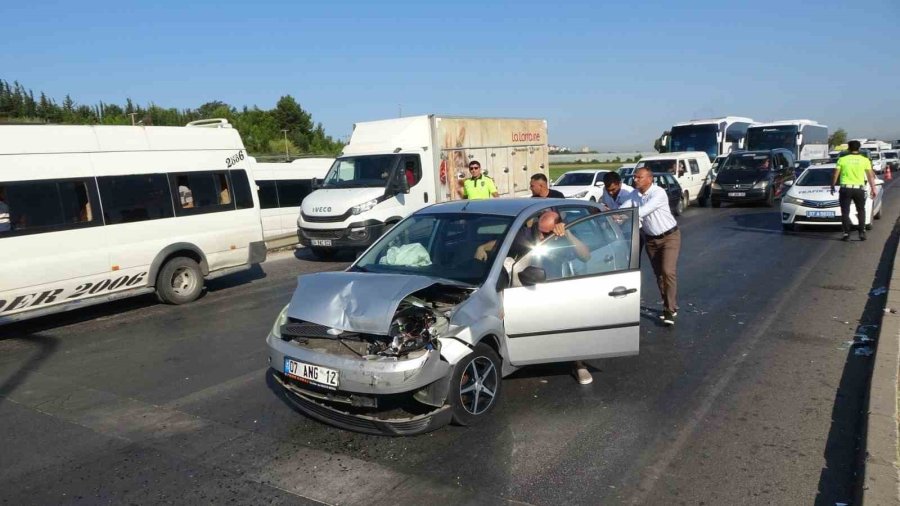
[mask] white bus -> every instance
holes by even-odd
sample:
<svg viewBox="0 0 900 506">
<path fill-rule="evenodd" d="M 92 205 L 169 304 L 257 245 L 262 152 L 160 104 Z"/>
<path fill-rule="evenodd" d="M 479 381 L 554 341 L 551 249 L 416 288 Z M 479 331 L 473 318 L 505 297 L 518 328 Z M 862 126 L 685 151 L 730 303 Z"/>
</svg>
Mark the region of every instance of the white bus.
<svg viewBox="0 0 900 506">
<path fill-rule="evenodd" d="M 733 150 L 744 148 L 744 143 L 748 128 L 755 122 L 751 119 L 744 117 L 729 116 L 718 118 L 693 120 L 676 124 L 660 139 L 664 152 L 702 151 L 707 153 L 711 161 L 720 155 L 727 155 Z"/>
<path fill-rule="evenodd" d="M 752 125 L 748 130 L 745 146 L 748 151 L 755 151 L 782 148 L 792 151 L 796 160 L 811 160 L 828 158 L 829 149 L 828 136 L 828 127 L 811 120 L 803 119 L 796 120 L 785 120 Z"/>
<path fill-rule="evenodd" d="M 264 261 L 266 254 L 260 222 L 259 208 L 243 145 L 239 135 L 224 119 L 179 127 L 0 125 L 0 324 L 154 291 L 162 302 L 177 304 L 191 302 L 201 294 L 205 280 Z"/>
<path fill-rule="evenodd" d="M 298 242 L 297 229 L 297 222 L 300 212 L 301 201 L 312 191 L 313 179 L 323 180 L 334 161 L 334 158 L 319 157 L 299 158 L 289 163 L 262 163 L 251 160 L 251 167 L 258 191 L 264 237 L 270 244 L 277 241 L 280 246 Z"/>
</svg>

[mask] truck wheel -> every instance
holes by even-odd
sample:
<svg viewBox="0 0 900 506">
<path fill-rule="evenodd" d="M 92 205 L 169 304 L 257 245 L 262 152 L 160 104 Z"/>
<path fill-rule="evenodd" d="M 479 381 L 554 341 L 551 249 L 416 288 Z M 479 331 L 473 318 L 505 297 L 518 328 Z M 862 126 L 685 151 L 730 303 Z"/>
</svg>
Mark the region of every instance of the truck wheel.
<svg viewBox="0 0 900 506">
<path fill-rule="evenodd" d="M 184 304 L 196 300 L 201 294 L 204 284 L 203 276 L 196 261 L 186 257 L 179 256 L 171 259 L 165 264 L 158 274 L 156 282 L 156 290 L 157 296 L 161 302 L 176 305 Z"/>
<path fill-rule="evenodd" d="M 320 260 L 331 260 L 336 254 L 336 250 L 332 248 L 316 247 L 310 247 L 310 250 L 314 257 Z"/>
<path fill-rule="evenodd" d="M 501 372 L 501 361 L 497 354 L 491 347 L 484 343 L 480 343 L 475 346 L 473 352 L 463 358 L 454 368 L 451 378 L 451 385 L 449 398 L 454 423 L 465 426 L 473 425 L 483 420 L 489 412 L 493 410 L 498 403 L 502 387 Z"/>
</svg>

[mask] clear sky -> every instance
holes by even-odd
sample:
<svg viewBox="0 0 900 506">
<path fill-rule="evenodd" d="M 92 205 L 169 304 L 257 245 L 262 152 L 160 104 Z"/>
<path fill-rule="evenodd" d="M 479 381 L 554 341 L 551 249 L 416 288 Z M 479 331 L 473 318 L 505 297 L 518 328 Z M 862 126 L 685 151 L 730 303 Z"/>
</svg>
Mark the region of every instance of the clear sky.
<svg viewBox="0 0 900 506">
<path fill-rule="evenodd" d="M 43 90 L 60 102 L 67 92 L 79 103 L 134 101 L 178 108 L 195 107 L 212 100 L 271 109 L 281 95 L 292 94 L 332 136 L 344 138 L 358 121 L 426 113 L 547 118 L 551 143 L 607 149 L 650 149 L 653 139 L 674 122 L 700 117 L 741 114 L 759 120 L 807 118 L 847 130 L 851 137 L 900 138 L 900 1 L 669 1 L 440 1 L 268 1 L 242 2 L 194 0 L 131 2 L 0 1 L 3 43 L 0 53 L 0 78 L 19 81 L 36 92 Z"/>
</svg>

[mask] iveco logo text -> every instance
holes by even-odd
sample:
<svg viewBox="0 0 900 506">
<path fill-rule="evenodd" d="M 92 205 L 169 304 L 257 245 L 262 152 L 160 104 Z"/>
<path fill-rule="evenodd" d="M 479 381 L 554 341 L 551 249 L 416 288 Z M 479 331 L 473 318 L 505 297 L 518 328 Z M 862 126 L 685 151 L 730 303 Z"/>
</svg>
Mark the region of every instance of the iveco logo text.
<svg viewBox="0 0 900 506">
<path fill-rule="evenodd" d="M 331 212 L 332 208 L 330 207 L 314 207 L 312 212 L 320 213 L 324 213 Z"/>
</svg>

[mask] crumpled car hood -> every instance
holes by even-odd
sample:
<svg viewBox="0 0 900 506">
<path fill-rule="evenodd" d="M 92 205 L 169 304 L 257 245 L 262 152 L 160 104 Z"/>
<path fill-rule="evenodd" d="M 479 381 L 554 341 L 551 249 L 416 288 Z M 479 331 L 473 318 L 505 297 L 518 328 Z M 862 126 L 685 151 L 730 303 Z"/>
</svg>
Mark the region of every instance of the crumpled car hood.
<svg viewBox="0 0 900 506">
<path fill-rule="evenodd" d="M 391 274 L 352 272 L 322 272 L 298 276 L 298 283 L 288 308 L 287 316 L 345 331 L 373 334 L 387 335 L 397 307 L 405 296 L 441 282 L 434 278 L 405 274 Z"/>
</svg>

